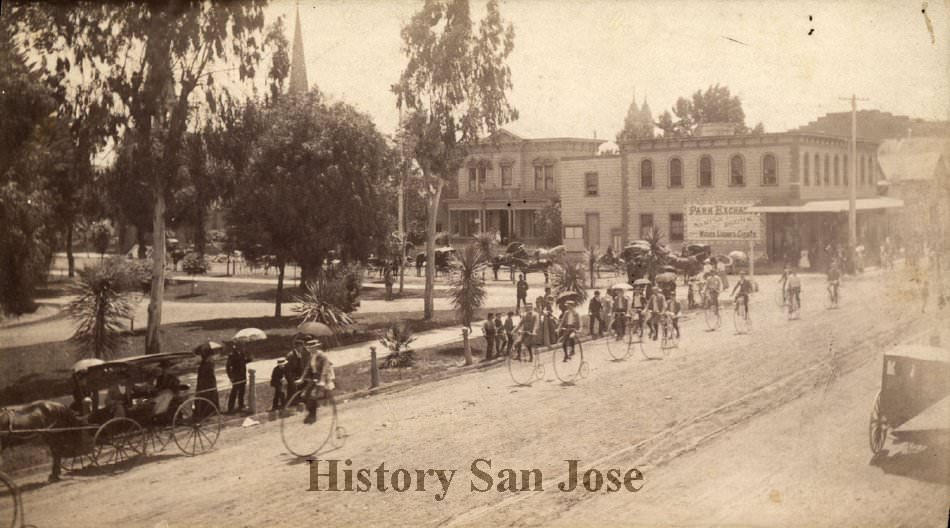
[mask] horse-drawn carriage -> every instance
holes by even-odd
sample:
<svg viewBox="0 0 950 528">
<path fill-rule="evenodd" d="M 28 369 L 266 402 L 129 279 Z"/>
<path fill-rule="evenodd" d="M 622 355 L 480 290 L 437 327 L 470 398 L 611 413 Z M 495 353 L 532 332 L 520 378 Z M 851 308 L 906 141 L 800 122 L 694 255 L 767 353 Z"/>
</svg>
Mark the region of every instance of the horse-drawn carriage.
<svg viewBox="0 0 950 528">
<path fill-rule="evenodd" d="M 222 420 L 216 403 L 201 395 L 187 392 L 188 388 L 166 371 L 168 367 L 194 357 L 192 353 L 168 353 L 133 357 L 91 365 L 76 372 L 74 378 L 77 395 L 85 395 L 84 411 L 77 415 L 58 402 L 48 401 L 36 402 L 17 410 L 6 409 L 2 416 L 2 436 L 22 440 L 40 435 L 49 446 L 53 457 L 52 479 L 58 479 L 61 463 L 70 471 L 92 466 L 129 465 L 148 452 L 159 452 L 173 442 L 184 455 L 193 456 L 211 449 L 219 436 Z M 107 394 L 101 407 L 88 404 L 97 401 L 103 392 Z"/>
<path fill-rule="evenodd" d="M 930 446 L 945 446 L 950 438 L 947 417 L 950 413 L 950 350 L 938 347 L 915 345 L 897 346 L 883 356 L 881 388 L 873 404 L 869 424 L 869 442 L 872 453 L 876 456 L 883 451 L 889 436 L 898 442 Z"/>
</svg>

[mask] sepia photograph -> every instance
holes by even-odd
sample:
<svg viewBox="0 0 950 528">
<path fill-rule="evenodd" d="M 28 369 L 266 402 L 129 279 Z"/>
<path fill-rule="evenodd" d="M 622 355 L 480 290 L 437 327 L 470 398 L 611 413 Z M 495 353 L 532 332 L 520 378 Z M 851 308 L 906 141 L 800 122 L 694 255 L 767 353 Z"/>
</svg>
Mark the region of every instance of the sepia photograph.
<svg viewBox="0 0 950 528">
<path fill-rule="evenodd" d="M 950 1 L 878 0 L 91 0 L 76 2 L 13 0 L 0 3 L 0 528 L 384 526 L 388 527 L 944 527 L 950 524 L 950 41 Z"/>
</svg>

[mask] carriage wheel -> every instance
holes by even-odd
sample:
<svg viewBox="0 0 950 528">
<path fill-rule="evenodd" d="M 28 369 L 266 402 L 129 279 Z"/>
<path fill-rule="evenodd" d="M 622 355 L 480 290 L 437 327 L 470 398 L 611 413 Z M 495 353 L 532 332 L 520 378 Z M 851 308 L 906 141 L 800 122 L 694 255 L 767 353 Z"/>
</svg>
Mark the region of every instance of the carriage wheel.
<svg viewBox="0 0 950 528">
<path fill-rule="evenodd" d="M 23 510 L 20 493 L 14 481 L 2 473 L 0 473 L 0 526 L 6 527 L 17 528 L 23 521 Z"/>
<path fill-rule="evenodd" d="M 308 412 L 303 389 L 293 394 L 280 412 L 281 439 L 286 449 L 292 454 L 299 457 L 306 457 L 315 454 L 322 449 L 340 429 L 337 425 L 337 414 L 335 402 L 331 395 L 319 398 L 316 413 L 316 420 L 312 423 L 305 422 Z"/>
<path fill-rule="evenodd" d="M 888 432 L 888 428 L 887 419 L 881 414 L 880 405 L 881 396 L 879 391 L 877 395 L 870 415 L 869 426 L 869 442 L 871 451 L 875 455 L 879 454 L 885 445 Z"/>
<path fill-rule="evenodd" d="M 172 442 L 173 436 L 173 429 L 166 427 L 152 427 L 146 433 L 146 453 L 157 453 L 161 452 Z"/>
<path fill-rule="evenodd" d="M 134 420 L 122 417 L 117 417 L 109 420 L 99 427 L 95 434 L 93 442 L 93 461 L 96 466 L 115 465 L 126 463 L 133 463 L 145 453 L 145 430 Z"/>
<path fill-rule="evenodd" d="M 581 377 L 581 373 L 584 362 L 583 348 L 580 340 L 575 338 L 574 348 L 575 352 L 567 361 L 564 361 L 563 350 L 559 347 L 552 350 L 552 355 L 554 371 L 556 376 L 562 383 L 571 384 Z"/>
<path fill-rule="evenodd" d="M 216 406 L 208 399 L 201 397 L 191 397 L 179 405 L 172 420 L 172 436 L 180 451 L 187 456 L 195 456 L 213 448 L 218 438 L 222 425 L 222 417 Z"/>
<path fill-rule="evenodd" d="M 62 467 L 65 471 L 72 472 L 78 472 L 90 467 L 95 467 L 95 462 L 93 454 L 90 450 L 90 452 L 77 455 L 77 456 L 63 458 Z"/>
<path fill-rule="evenodd" d="M 531 385 L 536 379 L 536 358 L 540 351 L 534 350 L 530 360 L 529 355 L 524 346 L 520 351 L 520 359 L 514 350 L 508 356 L 506 361 L 510 375 L 515 384 L 525 386 Z"/>
</svg>

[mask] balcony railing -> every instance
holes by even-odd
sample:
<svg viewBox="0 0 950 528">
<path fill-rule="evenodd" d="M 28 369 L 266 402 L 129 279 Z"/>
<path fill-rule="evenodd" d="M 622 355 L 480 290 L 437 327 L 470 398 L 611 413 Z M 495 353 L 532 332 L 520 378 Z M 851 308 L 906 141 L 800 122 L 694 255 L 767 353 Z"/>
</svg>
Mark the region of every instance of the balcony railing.
<svg viewBox="0 0 950 528">
<path fill-rule="evenodd" d="M 543 200 L 555 198 L 558 192 L 554 190 L 526 190 L 518 188 L 495 188 L 488 188 L 477 191 L 470 191 L 466 190 L 460 193 L 459 197 L 462 199 L 474 200 L 481 199 L 532 199 Z"/>
</svg>

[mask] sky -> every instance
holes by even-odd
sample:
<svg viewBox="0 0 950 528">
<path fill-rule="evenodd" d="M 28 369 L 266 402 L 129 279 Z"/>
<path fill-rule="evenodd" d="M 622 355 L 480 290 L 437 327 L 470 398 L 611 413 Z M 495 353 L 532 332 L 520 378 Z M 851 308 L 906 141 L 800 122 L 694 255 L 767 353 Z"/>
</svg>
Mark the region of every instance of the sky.
<svg viewBox="0 0 950 528">
<path fill-rule="evenodd" d="M 571 136 L 612 138 L 620 128 L 634 94 L 639 104 L 646 96 L 655 118 L 679 98 L 716 83 L 727 86 L 742 99 L 748 126 L 763 122 L 767 132 L 778 132 L 803 125 L 826 113 L 850 110 L 850 101 L 840 99 L 857 94 L 860 109 L 875 109 L 918 118 L 950 120 L 950 0 L 904 1 L 712 1 L 506 0 L 501 7 L 503 17 L 515 26 L 515 47 L 509 60 L 514 86 L 509 96 L 521 117 L 512 129 L 528 137 Z M 399 31 L 421 4 L 418 0 L 330 0 L 313 2 L 301 0 L 299 6 L 309 81 L 332 98 L 346 102 L 371 115 L 381 132 L 393 133 L 399 116 L 390 89 L 406 63 Z M 276 0 L 264 12 L 269 21 L 283 15 L 291 43 L 296 1 Z M 484 2 L 473 0 L 473 17 L 482 18 Z M 934 32 L 928 31 L 928 17 Z"/>
</svg>

